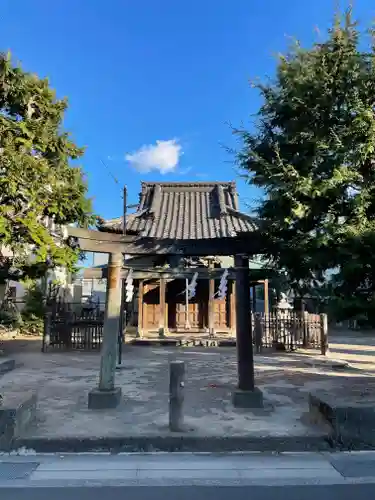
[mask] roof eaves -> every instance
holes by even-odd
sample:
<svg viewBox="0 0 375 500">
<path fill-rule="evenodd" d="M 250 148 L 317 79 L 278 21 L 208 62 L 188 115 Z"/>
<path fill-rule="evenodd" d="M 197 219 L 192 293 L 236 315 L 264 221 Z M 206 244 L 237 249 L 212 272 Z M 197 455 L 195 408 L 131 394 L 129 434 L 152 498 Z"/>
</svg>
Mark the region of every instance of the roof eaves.
<svg viewBox="0 0 375 500">
<path fill-rule="evenodd" d="M 231 207 L 227 206 L 227 213 L 236 217 L 240 218 L 249 222 L 253 224 L 255 230 L 258 226 L 258 220 L 253 217 L 249 215 L 235 209 Z"/>
</svg>

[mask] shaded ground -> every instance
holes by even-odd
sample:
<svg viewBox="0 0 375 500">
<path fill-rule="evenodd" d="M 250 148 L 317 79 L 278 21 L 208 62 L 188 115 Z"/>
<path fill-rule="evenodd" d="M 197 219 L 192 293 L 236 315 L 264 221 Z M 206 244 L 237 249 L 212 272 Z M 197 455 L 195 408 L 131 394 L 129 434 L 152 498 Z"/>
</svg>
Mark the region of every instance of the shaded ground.
<svg viewBox="0 0 375 500">
<path fill-rule="evenodd" d="M 236 350 L 232 348 L 174 348 L 125 346 L 122 367 L 116 374 L 116 384 L 122 387 L 123 399 L 120 407 L 114 410 L 95 411 L 87 409 L 87 393 L 97 385 L 100 359 L 98 354 L 54 352 L 43 355 L 40 351 L 40 340 L 17 339 L 4 343 L 6 353 L 11 354 L 22 367 L 0 378 L 0 389 L 14 390 L 25 389 L 39 390 L 38 425 L 27 435 L 34 437 L 94 437 L 168 435 L 168 405 L 169 361 L 179 359 L 186 361 L 185 413 L 188 433 L 198 437 L 223 436 L 324 436 L 328 431 L 327 427 L 313 424 L 307 419 L 308 392 L 319 390 L 328 391 L 340 398 L 353 398 L 375 404 L 375 339 L 343 336 L 334 336 L 331 340 L 330 357 L 334 359 L 347 359 L 353 368 L 345 371 L 336 371 L 321 358 L 292 353 L 264 354 L 255 356 L 257 385 L 263 390 L 266 403 L 264 410 L 251 411 L 234 409 L 231 403 L 231 393 L 236 384 Z"/>
<path fill-rule="evenodd" d="M 236 361 L 235 350 L 230 348 L 187 350 L 129 347 L 124 355 L 124 368 L 117 373 L 116 382 L 122 387 L 123 399 L 121 406 L 115 410 L 95 411 L 87 410 L 87 392 L 97 384 L 99 365 L 99 355 L 61 353 L 44 355 L 40 353 L 27 353 L 17 356 L 17 361 L 25 366 L 4 376 L 0 382 L 1 386 L 10 389 L 37 389 L 39 393 L 39 423 L 32 432 L 32 436 L 90 436 L 101 437 L 125 435 L 158 435 L 168 432 L 168 364 L 170 360 L 179 359 L 185 360 L 187 364 L 185 411 L 188 428 L 197 436 L 231 436 L 247 434 L 255 436 L 298 436 L 324 434 L 325 429 L 305 425 L 301 419 L 307 410 L 307 398 L 309 391 L 318 388 L 347 387 L 347 377 L 342 377 L 326 368 L 306 367 L 306 358 L 300 359 L 295 355 L 257 357 L 256 376 L 258 385 L 262 388 L 266 401 L 265 410 L 249 411 L 234 409 L 231 403 L 231 394 L 236 382 Z"/>
</svg>

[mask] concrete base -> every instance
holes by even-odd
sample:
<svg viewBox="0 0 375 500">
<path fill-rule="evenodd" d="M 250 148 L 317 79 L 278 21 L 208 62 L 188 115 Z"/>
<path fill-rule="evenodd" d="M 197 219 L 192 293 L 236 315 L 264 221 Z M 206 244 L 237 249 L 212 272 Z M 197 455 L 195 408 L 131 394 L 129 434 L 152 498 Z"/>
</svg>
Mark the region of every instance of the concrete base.
<svg viewBox="0 0 375 500">
<path fill-rule="evenodd" d="M 34 423 L 36 416 L 37 393 L 29 391 L 15 391 L 10 388 L 1 389 L 0 418 L 0 451 L 9 451 L 15 439 L 19 437 Z"/>
<path fill-rule="evenodd" d="M 318 393 L 309 393 L 309 413 L 312 418 L 320 417 L 330 424 L 332 431 L 332 438 L 344 444 L 360 442 L 371 447 L 375 446 L 375 409 L 372 401 L 366 402 L 365 395 L 358 398 L 339 398 L 334 395 L 322 392 Z"/>
<path fill-rule="evenodd" d="M 232 397 L 232 401 L 234 406 L 238 408 L 263 408 L 264 404 L 263 399 L 263 393 L 259 388 L 255 387 L 253 391 L 245 391 L 237 389 L 233 392 Z"/>
<path fill-rule="evenodd" d="M 104 391 L 96 388 L 90 391 L 88 397 L 88 409 L 111 409 L 116 408 L 119 404 L 121 400 L 121 394 L 122 396 L 121 388 L 117 387 L 112 390 Z"/>
</svg>

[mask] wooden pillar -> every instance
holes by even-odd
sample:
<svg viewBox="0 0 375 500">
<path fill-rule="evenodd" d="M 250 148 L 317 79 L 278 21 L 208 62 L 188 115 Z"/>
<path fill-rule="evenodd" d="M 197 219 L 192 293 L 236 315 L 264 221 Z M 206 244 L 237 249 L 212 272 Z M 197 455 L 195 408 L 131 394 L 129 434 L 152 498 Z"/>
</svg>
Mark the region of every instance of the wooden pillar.
<svg viewBox="0 0 375 500">
<path fill-rule="evenodd" d="M 269 284 L 268 279 L 265 279 L 264 282 L 264 310 L 265 314 L 269 314 Z"/>
<path fill-rule="evenodd" d="M 143 309 L 144 284 L 144 283 L 143 279 L 139 281 L 138 294 L 138 312 L 137 337 L 141 338 L 143 335 L 144 318 Z"/>
<path fill-rule="evenodd" d="M 254 372 L 253 349 L 251 322 L 251 308 L 250 285 L 248 266 L 249 262 L 248 258 L 243 256 L 235 256 L 236 278 L 236 326 L 237 348 L 238 374 L 238 389 L 244 391 L 250 391 L 254 390 Z"/>
<path fill-rule="evenodd" d="M 99 383 L 98 388 L 89 393 L 88 406 L 93 409 L 106 408 L 113 408 L 117 406 L 121 398 L 121 388 L 115 388 L 115 375 L 117 355 L 118 335 L 120 325 L 121 307 L 121 270 L 123 263 L 123 257 L 121 253 L 117 253 L 109 255 L 106 301 L 106 305 L 103 332 L 103 338 L 101 350 L 101 357 Z"/>
<path fill-rule="evenodd" d="M 237 350 L 238 382 L 237 388 L 233 394 L 233 402 L 234 406 L 244 408 L 263 408 L 263 395 L 259 388 L 255 387 L 254 372 L 253 346 L 251 318 L 251 304 L 250 289 L 249 266 L 249 260 L 247 256 L 235 255 L 236 281 L 236 328 Z"/>
<path fill-rule="evenodd" d="M 166 282 L 164 278 L 160 278 L 159 295 L 160 312 L 159 317 L 159 337 L 164 337 L 166 332 Z"/>
<path fill-rule="evenodd" d="M 189 283 L 189 279 L 186 279 L 185 282 L 185 329 L 188 330 L 190 329 L 189 312 L 189 292 L 188 287 Z"/>
<path fill-rule="evenodd" d="M 236 293 L 235 280 L 231 280 L 230 287 L 230 329 L 232 334 L 235 334 L 236 332 Z"/>
<path fill-rule="evenodd" d="M 215 280 L 213 279 L 209 279 L 209 287 L 208 308 L 208 325 L 209 335 L 210 337 L 214 337 L 215 333 L 214 322 L 214 302 L 215 284 Z M 213 269 L 214 268 L 214 264 L 212 260 L 210 260 L 209 263 L 209 269 Z"/>
</svg>

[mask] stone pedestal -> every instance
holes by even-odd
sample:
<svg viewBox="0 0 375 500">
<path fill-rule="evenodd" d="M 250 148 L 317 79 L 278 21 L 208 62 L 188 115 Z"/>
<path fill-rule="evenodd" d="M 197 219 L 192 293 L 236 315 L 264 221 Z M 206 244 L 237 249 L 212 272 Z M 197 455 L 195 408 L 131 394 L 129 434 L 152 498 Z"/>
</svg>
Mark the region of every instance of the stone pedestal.
<svg viewBox="0 0 375 500">
<path fill-rule="evenodd" d="M 21 436 L 24 432 L 28 431 L 29 427 L 35 422 L 37 414 L 37 393 L 30 391 L 15 391 L 10 387 L 0 388 L 1 393 L 0 408 L 0 451 L 10 451 L 15 440 Z"/>
<path fill-rule="evenodd" d="M 243 390 L 237 389 L 233 392 L 232 397 L 232 401 L 234 406 L 238 408 L 263 408 L 264 404 L 263 399 L 263 395 L 262 391 L 255 386 L 253 390 Z"/>
<path fill-rule="evenodd" d="M 88 397 L 88 409 L 111 409 L 116 408 L 119 404 L 121 400 L 121 395 L 122 395 L 120 386 L 110 390 L 101 390 L 97 388 L 90 391 Z"/>
</svg>

